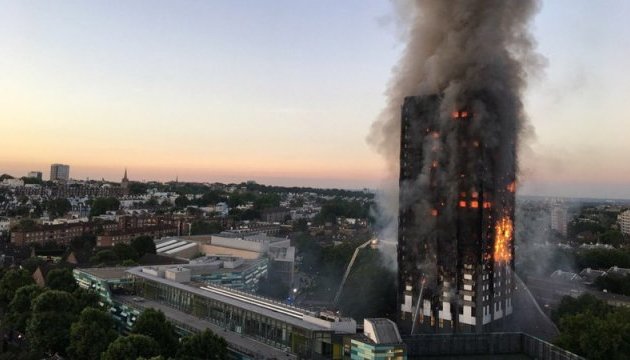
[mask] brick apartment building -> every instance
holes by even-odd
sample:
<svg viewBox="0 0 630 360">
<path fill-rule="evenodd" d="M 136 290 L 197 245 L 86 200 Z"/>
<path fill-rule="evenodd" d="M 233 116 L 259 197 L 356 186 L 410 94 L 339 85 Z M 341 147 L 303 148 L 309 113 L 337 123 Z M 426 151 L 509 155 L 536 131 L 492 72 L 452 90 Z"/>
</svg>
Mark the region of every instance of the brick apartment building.
<svg viewBox="0 0 630 360">
<path fill-rule="evenodd" d="M 118 243 L 123 243 L 128 244 L 130 241 L 139 236 L 150 236 L 154 238 L 159 238 L 165 236 L 180 235 L 183 221 L 171 216 L 147 215 L 141 215 L 139 216 L 123 216 L 118 219 L 117 228 L 108 230 L 97 236 L 97 247 L 110 247 Z"/>
<path fill-rule="evenodd" d="M 119 225 L 114 222 L 103 222 L 99 223 L 91 222 L 82 222 L 78 223 L 55 224 L 49 225 L 36 225 L 31 229 L 24 230 L 20 229 L 11 231 L 11 243 L 18 246 L 28 245 L 34 243 L 43 244 L 47 242 L 55 242 L 59 244 L 67 245 L 71 242 L 73 238 L 92 232 L 102 227 L 103 231 L 115 230 Z"/>
</svg>

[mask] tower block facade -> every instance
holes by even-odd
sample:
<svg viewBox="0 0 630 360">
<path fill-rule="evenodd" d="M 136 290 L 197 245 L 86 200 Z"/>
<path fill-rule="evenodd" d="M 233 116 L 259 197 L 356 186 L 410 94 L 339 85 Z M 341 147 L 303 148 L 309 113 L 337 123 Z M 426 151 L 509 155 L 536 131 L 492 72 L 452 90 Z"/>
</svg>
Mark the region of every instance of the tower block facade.
<svg viewBox="0 0 630 360">
<path fill-rule="evenodd" d="M 398 259 L 398 324 L 402 333 L 441 333 L 490 331 L 512 314 L 513 270 L 514 257 L 513 232 L 515 189 L 515 157 L 514 128 L 497 126 L 493 134 L 483 133 L 488 129 L 479 122 L 486 120 L 475 115 L 476 103 L 455 108 L 445 105 L 441 96 L 406 97 L 402 109 L 400 153 Z"/>
</svg>

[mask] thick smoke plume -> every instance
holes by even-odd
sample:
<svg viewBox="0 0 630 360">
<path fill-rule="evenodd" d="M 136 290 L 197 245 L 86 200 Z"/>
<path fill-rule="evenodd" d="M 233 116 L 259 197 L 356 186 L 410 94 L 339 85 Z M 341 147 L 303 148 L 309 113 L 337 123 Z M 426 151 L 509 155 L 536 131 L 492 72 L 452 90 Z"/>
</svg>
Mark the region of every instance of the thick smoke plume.
<svg viewBox="0 0 630 360">
<path fill-rule="evenodd" d="M 485 147 L 495 152 L 497 167 L 503 169 L 516 168 L 514 151 L 520 145 L 519 136 L 528 128 L 521 99 L 529 72 L 537 68 L 542 59 L 533 50 L 535 44 L 528 30 L 530 20 L 539 8 L 539 2 L 535 0 L 419 0 L 394 3 L 398 10 L 406 44 L 401 60 L 393 71 L 393 77 L 387 90 L 387 106 L 372 127 L 367 139 L 386 160 L 393 177 L 397 177 L 399 168 L 401 107 L 406 96 L 437 95 L 441 97 L 440 127 L 444 135 L 448 137 L 452 111 L 465 107 L 475 113 L 473 126 Z M 389 214 L 383 218 L 397 219 L 398 205 L 398 183 L 379 198 L 379 212 Z M 396 219 L 383 225 L 383 240 L 395 241 Z M 408 184 L 421 192 L 428 191 L 423 181 L 427 176 L 420 175 L 416 184 Z M 444 176 L 448 178 L 454 175 L 447 172 L 454 168 L 452 164 L 444 163 Z M 445 153 L 442 158 L 448 163 L 453 156 Z M 423 164 L 429 164 L 436 159 L 424 159 Z M 500 164 L 507 160 L 512 164 Z"/>
</svg>

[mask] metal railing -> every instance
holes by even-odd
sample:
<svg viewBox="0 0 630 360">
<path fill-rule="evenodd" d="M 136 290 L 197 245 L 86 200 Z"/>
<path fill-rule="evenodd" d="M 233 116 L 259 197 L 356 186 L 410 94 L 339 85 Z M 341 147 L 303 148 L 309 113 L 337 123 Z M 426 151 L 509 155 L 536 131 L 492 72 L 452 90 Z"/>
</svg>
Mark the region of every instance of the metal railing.
<svg viewBox="0 0 630 360">
<path fill-rule="evenodd" d="M 481 334 L 421 334 L 403 337 L 403 342 L 407 345 L 408 356 L 412 358 L 428 356 L 451 356 L 474 355 L 494 355 L 523 354 L 538 360 L 586 360 L 586 359 L 545 341 L 523 333 L 483 333 Z"/>
</svg>

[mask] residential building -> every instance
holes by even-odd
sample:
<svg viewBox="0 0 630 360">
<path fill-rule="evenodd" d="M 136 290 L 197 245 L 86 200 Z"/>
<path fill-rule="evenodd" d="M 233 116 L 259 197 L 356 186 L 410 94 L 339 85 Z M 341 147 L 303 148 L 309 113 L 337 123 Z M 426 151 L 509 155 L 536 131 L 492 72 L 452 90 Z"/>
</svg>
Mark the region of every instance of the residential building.
<svg viewBox="0 0 630 360">
<path fill-rule="evenodd" d="M 149 236 L 155 239 L 164 237 L 177 235 L 179 227 L 171 225 L 151 225 L 142 227 L 123 229 L 114 229 L 106 231 L 97 236 L 97 247 L 110 247 L 119 243 L 128 244 L 137 237 L 142 236 Z"/>
<path fill-rule="evenodd" d="M 400 152 L 398 258 L 398 327 L 403 334 L 425 333 L 481 332 L 494 330 L 493 326 L 505 323 L 502 319 L 512 314 L 513 271 L 514 261 L 513 230 L 516 167 L 514 135 L 507 126 L 500 128 L 491 140 L 475 125 L 475 114 L 466 110 L 466 105 L 445 115 L 441 96 L 406 97 L 402 108 Z"/>
<path fill-rule="evenodd" d="M 551 228 L 558 233 L 565 237 L 567 236 L 567 226 L 568 222 L 567 211 L 566 207 L 559 205 L 554 205 L 551 210 Z"/>
<path fill-rule="evenodd" d="M 61 164 L 53 164 L 51 165 L 50 174 L 50 180 L 53 181 L 68 181 L 69 179 L 69 172 L 70 170 L 69 165 Z"/>
<path fill-rule="evenodd" d="M 617 219 L 621 232 L 625 234 L 630 234 L 630 210 L 625 210 L 619 214 Z"/>
<path fill-rule="evenodd" d="M 34 178 L 40 181 L 43 179 L 42 172 L 38 171 L 30 171 L 32 172 L 28 172 L 27 177 L 32 178 Z"/>
<path fill-rule="evenodd" d="M 33 244 L 34 243 L 43 244 L 47 242 L 54 242 L 65 245 L 69 244 L 76 237 L 81 236 L 87 233 L 92 233 L 98 227 L 108 231 L 115 230 L 118 224 L 111 222 L 104 222 L 100 223 L 88 222 L 78 222 L 76 223 L 68 223 L 44 225 L 40 224 L 35 225 L 31 228 L 24 229 L 19 227 L 11 231 L 11 243 L 18 246 Z"/>
</svg>

